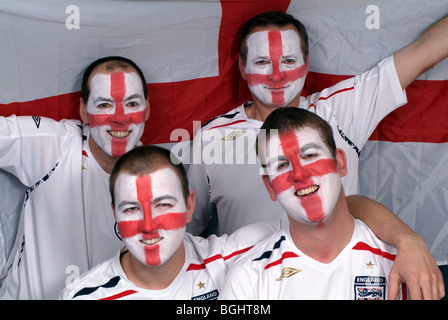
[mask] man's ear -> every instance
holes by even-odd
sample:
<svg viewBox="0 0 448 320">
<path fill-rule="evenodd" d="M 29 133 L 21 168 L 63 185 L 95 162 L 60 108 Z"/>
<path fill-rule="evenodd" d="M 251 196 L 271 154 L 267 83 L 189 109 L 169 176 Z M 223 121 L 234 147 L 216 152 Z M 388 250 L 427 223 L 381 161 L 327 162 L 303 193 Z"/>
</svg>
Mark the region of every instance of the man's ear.
<svg viewBox="0 0 448 320">
<path fill-rule="evenodd" d="M 149 98 L 146 98 L 145 101 L 146 106 L 145 117 L 145 122 L 149 119 L 150 111 L 150 107 Z"/>
<path fill-rule="evenodd" d="M 189 193 L 187 200 L 187 209 L 186 213 L 187 217 L 187 223 L 191 222 L 195 206 L 195 194 L 193 190 L 190 190 Z"/>
<path fill-rule="evenodd" d="M 80 117 L 83 122 L 83 123 L 87 124 L 89 123 L 87 113 L 87 106 L 84 102 L 82 98 L 80 98 L 79 109 L 79 113 Z"/>
<path fill-rule="evenodd" d="M 273 190 L 269 180 L 268 176 L 263 174 L 262 177 L 264 184 L 269 194 L 272 201 L 276 201 L 277 199 L 277 197 Z"/>
<path fill-rule="evenodd" d="M 340 174 L 341 177 L 344 177 L 347 173 L 347 162 L 345 152 L 341 149 L 337 148 L 339 149 L 336 149 L 336 163 L 338 167 Z"/>
<path fill-rule="evenodd" d="M 240 73 L 243 79 L 246 80 L 247 80 L 246 77 L 247 79 L 245 72 L 245 67 L 243 62 L 242 59 L 241 55 L 239 55 L 238 65 L 239 67 Z"/>
<path fill-rule="evenodd" d="M 111 206 L 115 221 L 117 220 L 116 217 L 115 209 L 113 204 L 111 201 Z"/>
</svg>

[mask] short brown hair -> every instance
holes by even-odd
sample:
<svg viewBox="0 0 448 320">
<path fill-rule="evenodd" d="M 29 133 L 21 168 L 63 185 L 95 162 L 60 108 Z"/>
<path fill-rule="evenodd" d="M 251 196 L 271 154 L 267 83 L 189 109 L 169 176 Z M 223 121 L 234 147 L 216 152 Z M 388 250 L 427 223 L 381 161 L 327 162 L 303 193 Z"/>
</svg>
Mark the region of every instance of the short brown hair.
<svg viewBox="0 0 448 320">
<path fill-rule="evenodd" d="M 189 191 L 189 187 L 185 168 L 181 162 L 172 154 L 170 150 L 157 146 L 149 145 L 134 148 L 120 157 L 114 166 L 109 179 L 109 188 L 112 200 L 112 205 L 115 205 L 114 191 L 117 178 L 122 173 L 128 173 L 137 176 L 141 176 L 149 174 L 159 169 L 167 167 L 172 168 L 178 176 L 181 182 L 185 201 L 187 201 Z M 178 160 L 173 162 L 171 159 Z"/>
</svg>

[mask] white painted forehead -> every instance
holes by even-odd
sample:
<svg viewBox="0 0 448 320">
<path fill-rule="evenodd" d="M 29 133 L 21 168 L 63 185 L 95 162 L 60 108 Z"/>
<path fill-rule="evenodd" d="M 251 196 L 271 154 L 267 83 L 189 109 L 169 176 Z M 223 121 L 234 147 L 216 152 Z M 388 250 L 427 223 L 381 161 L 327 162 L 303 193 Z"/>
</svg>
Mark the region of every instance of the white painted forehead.
<svg viewBox="0 0 448 320">
<path fill-rule="evenodd" d="M 179 177 L 175 171 L 172 168 L 166 167 L 161 169 L 156 170 L 149 174 L 148 174 L 151 178 L 152 185 L 158 185 L 161 183 L 166 186 L 166 185 L 170 185 L 175 188 L 181 188 L 181 182 Z M 136 193 L 135 181 L 140 176 L 133 175 L 127 172 L 120 173 L 115 183 L 115 193 L 123 191 L 126 193 L 132 192 Z"/>
<path fill-rule="evenodd" d="M 301 52 L 301 43 L 300 38 L 298 34 L 295 30 L 287 29 L 289 30 L 269 30 L 257 31 L 249 35 L 247 39 L 247 45 L 248 49 L 254 49 L 261 48 L 267 49 L 269 44 L 269 36 L 268 36 L 270 32 L 280 32 L 282 39 L 283 44 L 288 43 L 295 44 L 295 48 L 298 48 Z"/>
<path fill-rule="evenodd" d="M 92 76 L 90 83 L 90 88 L 93 92 L 101 90 L 105 90 L 108 92 L 110 91 L 111 83 L 111 77 L 112 73 L 97 73 Z M 135 72 L 122 72 L 125 76 L 125 80 L 127 91 L 130 90 L 143 91 L 142 82 L 139 75 Z"/>
<path fill-rule="evenodd" d="M 290 131 L 290 134 L 294 134 L 299 144 L 299 146 L 303 146 L 307 143 L 313 143 L 328 149 L 328 148 L 324 140 L 321 136 L 319 130 L 309 126 L 304 126 L 306 127 L 297 128 Z M 271 147 L 264 150 L 267 153 L 269 153 L 269 150 L 278 152 L 278 150 L 282 150 L 282 142 L 279 135 L 278 131 L 274 131 L 266 141 L 265 145 Z"/>
</svg>

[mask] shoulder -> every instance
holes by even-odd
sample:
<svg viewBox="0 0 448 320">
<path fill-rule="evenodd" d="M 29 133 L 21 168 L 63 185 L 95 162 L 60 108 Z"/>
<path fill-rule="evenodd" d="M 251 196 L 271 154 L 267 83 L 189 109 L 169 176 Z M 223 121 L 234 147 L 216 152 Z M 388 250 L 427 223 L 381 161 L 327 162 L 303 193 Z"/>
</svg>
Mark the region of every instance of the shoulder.
<svg viewBox="0 0 448 320">
<path fill-rule="evenodd" d="M 378 82 L 382 81 L 384 78 L 386 84 L 393 80 L 397 80 L 398 78 L 394 62 L 393 56 L 389 56 L 379 62 L 370 69 L 362 73 L 352 76 L 348 76 L 344 79 L 327 88 L 326 88 L 319 92 L 314 93 L 308 96 L 301 101 L 301 105 L 303 103 L 304 108 L 310 108 L 317 107 L 317 103 L 322 104 L 333 101 L 334 99 L 343 98 L 354 94 L 355 90 L 371 84 L 376 87 Z"/>
<path fill-rule="evenodd" d="M 361 220 L 355 219 L 356 227 L 356 234 L 354 238 L 356 243 L 352 249 L 362 251 L 366 251 L 382 257 L 392 261 L 395 260 L 396 255 L 397 251 L 396 248 L 378 238 L 368 226 L 363 222 Z"/>
<path fill-rule="evenodd" d="M 116 270 L 115 264 L 119 262 L 119 255 L 115 255 L 114 257 L 101 263 L 83 274 L 78 278 L 74 278 L 61 293 L 60 298 L 63 299 L 96 299 L 95 293 L 101 288 L 105 288 L 112 289 L 118 285 L 122 278 Z"/>
<path fill-rule="evenodd" d="M 241 257 L 229 267 L 226 278 L 222 294 L 222 299 L 258 299 L 263 281 L 264 277 L 271 273 L 270 266 L 278 264 L 282 256 L 280 248 L 285 239 L 282 232 L 278 231 L 254 247 L 246 254 Z"/>
<path fill-rule="evenodd" d="M 213 118 L 201 126 L 202 131 L 206 130 L 210 130 L 216 128 L 225 127 L 246 122 L 248 119 L 243 111 L 244 109 L 244 104 L 240 106 L 233 109 L 226 113 Z"/>
<path fill-rule="evenodd" d="M 287 241 L 283 228 L 278 230 L 257 243 L 253 248 L 249 250 L 247 254 L 242 255 L 234 264 L 237 268 L 246 268 L 256 272 L 260 272 L 263 270 L 267 270 L 271 266 L 281 261 L 285 249 L 285 245 Z"/>
</svg>

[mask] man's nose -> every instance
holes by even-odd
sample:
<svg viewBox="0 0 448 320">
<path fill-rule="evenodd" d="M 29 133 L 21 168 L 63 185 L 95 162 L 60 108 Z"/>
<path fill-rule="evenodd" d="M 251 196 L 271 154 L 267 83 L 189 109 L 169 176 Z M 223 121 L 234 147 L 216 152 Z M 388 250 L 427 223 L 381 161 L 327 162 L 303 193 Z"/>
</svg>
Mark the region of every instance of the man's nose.
<svg viewBox="0 0 448 320">
<path fill-rule="evenodd" d="M 292 161 L 292 168 L 290 176 L 290 179 L 293 181 L 301 181 L 310 176 L 310 171 L 307 167 L 302 165 L 298 159 L 294 160 L 296 161 Z"/>
<path fill-rule="evenodd" d="M 124 109 L 123 105 L 121 101 L 117 101 L 116 103 L 115 112 L 112 118 L 112 121 L 118 123 L 122 123 L 127 122 L 128 119 L 125 113 L 124 114 Z"/>
<path fill-rule="evenodd" d="M 271 80 L 274 81 L 280 81 L 283 79 L 283 75 L 281 71 L 280 70 L 280 65 L 279 61 L 273 61 L 272 63 L 272 67 Z"/>
<path fill-rule="evenodd" d="M 153 231 L 159 228 L 158 227 L 158 226 L 152 215 L 151 206 L 152 205 L 148 204 L 143 207 L 143 219 L 141 225 L 142 231 L 147 232 Z"/>
</svg>

